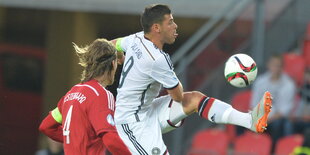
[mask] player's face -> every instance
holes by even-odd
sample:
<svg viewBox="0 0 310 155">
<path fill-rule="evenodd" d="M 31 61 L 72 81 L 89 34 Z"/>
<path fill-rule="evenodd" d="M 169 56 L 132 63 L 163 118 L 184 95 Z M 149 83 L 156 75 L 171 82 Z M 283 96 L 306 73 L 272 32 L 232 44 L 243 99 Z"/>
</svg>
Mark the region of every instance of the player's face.
<svg viewBox="0 0 310 155">
<path fill-rule="evenodd" d="M 278 58 L 272 58 L 269 60 L 268 67 L 269 71 L 274 75 L 280 75 L 282 71 L 282 65 L 283 65 L 280 59 Z"/>
<path fill-rule="evenodd" d="M 176 30 L 178 26 L 177 25 L 174 21 L 172 14 L 166 14 L 164 17 L 164 19 L 162 23 L 161 24 L 161 29 L 160 34 L 161 32 L 162 42 L 165 43 L 170 44 L 174 43 L 176 38 L 177 38 L 178 35 Z"/>
</svg>

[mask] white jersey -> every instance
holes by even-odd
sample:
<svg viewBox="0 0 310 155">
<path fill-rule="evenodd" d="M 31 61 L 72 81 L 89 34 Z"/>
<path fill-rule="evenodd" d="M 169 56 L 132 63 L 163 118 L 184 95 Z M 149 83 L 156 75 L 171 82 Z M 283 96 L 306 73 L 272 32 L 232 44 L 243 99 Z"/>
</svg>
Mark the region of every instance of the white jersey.
<svg viewBox="0 0 310 155">
<path fill-rule="evenodd" d="M 116 124 L 123 124 L 142 121 L 146 118 L 149 111 L 151 111 L 147 109 L 151 108 L 151 103 L 158 95 L 162 85 L 164 88 L 169 89 L 175 88 L 179 83 L 179 81 L 173 70 L 173 67 L 169 55 L 158 48 L 150 41 L 144 37 L 144 32 L 138 32 L 140 33 L 133 34 L 118 40 L 117 45 L 117 49 L 121 48 L 126 54 L 126 56 L 120 80 L 118 90 L 117 88 L 118 93 L 116 103 L 115 120 Z"/>
</svg>

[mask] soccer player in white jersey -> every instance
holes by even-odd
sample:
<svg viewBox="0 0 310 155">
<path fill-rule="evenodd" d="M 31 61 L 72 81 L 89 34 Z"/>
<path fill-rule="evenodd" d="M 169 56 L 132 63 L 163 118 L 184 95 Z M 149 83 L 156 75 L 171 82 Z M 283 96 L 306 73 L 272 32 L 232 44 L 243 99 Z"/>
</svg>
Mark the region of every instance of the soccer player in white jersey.
<svg viewBox="0 0 310 155">
<path fill-rule="evenodd" d="M 194 113 L 198 113 L 202 117 L 216 123 L 235 124 L 249 129 L 255 132 L 261 133 L 266 129 L 267 123 L 267 118 L 271 108 L 272 101 L 270 92 L 266 92 L 256 107 L 250 113 L 243 113 L 236 110 L 230 105 L 212 97 L 209 97 L 198 91 L 187 92 L 183 92 L 183 87 L 173 70 L 172 64 L 168 54 L 163 51 L 163 44 L 173 44 L 178 35 L 177 32 L 177 26 L 173 19 L 171 12 L 168 6 L 160 4 L 152 5 L 146 7 L 141 17 L 141 23 L 143 28 L 143 32 L 139 32 L 125 37 L 116 39 L 112 41 L 115 45 L 118 51 L 122 51 L 126 54 L 123 68 L 119 84 L 116 102 L 115 120 L 117 130 L 121 138 L 130 150 L 132 154 L 138 155 L 155 154 L 169 154 L 162 138 L 162 134 L 180 126 L 184 118 Z M 158 95 L 162 85 L 167 90 L 168 95 L 156 98 Z M 118 52 L 120 56 L 123 52 Z"/>
</svg>

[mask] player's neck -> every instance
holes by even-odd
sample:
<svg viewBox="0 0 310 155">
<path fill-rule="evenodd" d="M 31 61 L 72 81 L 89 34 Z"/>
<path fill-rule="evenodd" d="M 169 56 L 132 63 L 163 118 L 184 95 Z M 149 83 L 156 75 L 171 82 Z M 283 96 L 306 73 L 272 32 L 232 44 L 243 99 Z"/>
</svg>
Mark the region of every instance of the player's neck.
<svg viewBox="0 0 310 155">
<path fill-rule="evenodd" d="M 104 76 L 101 76 L 94 78 L 101 86 L 105 88 L 108 84 L 108 80 L 105 79 Z"/>
<path fill-rule="evenodd" d="M 146 33 L 145 35 L 144 33 L 144 37 L 148 40 L 152 42 L 155 46 L 161 50 L 163 49 L 163 44 L 160 40 L 158 36 L 157 38 L 157 36 L 150 33 Z"/>
</svg>

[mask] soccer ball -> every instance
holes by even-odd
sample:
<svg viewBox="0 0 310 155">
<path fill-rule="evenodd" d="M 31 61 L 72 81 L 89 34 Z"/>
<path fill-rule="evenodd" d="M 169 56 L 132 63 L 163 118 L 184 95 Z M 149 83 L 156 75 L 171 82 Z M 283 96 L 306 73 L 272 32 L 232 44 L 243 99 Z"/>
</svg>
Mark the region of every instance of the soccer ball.
<svg viewBox="0 0 310 155">
<path fill-rule="evenodd" d="M 232 85 L 240 88 L 245 87 L 253 83 L 256 78 L 257 74 L 257 67 L 255 61 L 249 56 L 245 54 L 239 53 L 241 54 L 237 54 L 233 55 L 226 61 L 225 66 L 224 74 L 227 81 Z"/>
</svg>

